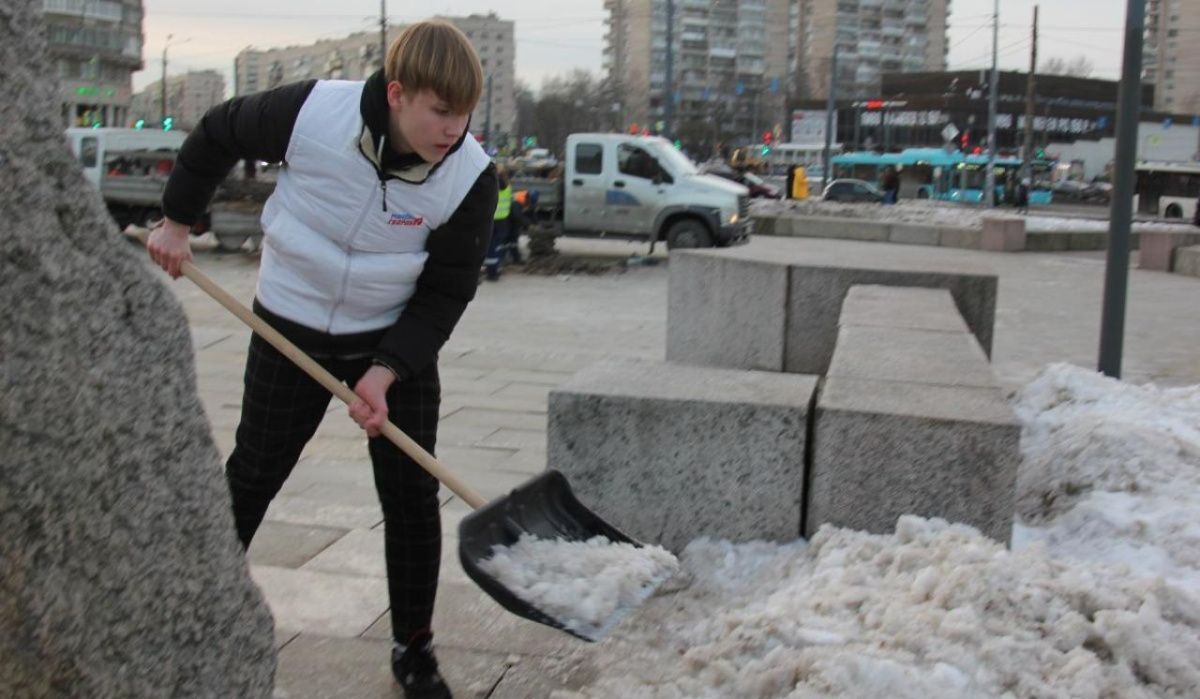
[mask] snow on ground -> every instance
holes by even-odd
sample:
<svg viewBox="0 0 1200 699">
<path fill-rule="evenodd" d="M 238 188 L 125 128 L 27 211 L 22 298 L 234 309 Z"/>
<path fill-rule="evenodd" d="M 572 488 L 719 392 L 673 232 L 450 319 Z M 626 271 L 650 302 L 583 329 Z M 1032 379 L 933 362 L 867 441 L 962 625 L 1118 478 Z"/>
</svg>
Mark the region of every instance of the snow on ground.
<svg viewBox="0 0 1200 699">
<path fill-rule="evenodd" d="M 627 543 L 615 543 L 599 535 L 586 541 L 543 540 L 525 533 L 514 546 L 509 547 L 495 546 L 492 556 L 480 563 L 480 568 L 522 599 L 541 611 L 563 623 L 565 627 L 591 640 L 602 638 L 617 623 L 637 607 L 667 580 L 679 572 L 679 563 L 675 556 L 658 546 L 637 547 Z"/>
<path fill-rule="evenodd" d="M 845 218 L 858 218 L 874 221 L 982 229 L 982 217 L 996 215 L 1017 216 L 1012 208 L 999 208 L 994 211 L 968 205 L 928 200 L 902 200 L 894 206 L 884 206 L 876 204 L 827 202 L 813 199 L 803 200 L 785 200 L 753 199 L 750 213 L 755 216 L 819 216 Z M 1036 215 L 1025 216 L 1027 232 L 1103 232 L 1108 230 L 1108 220 Z M 1195 233 L 1197 228 L 1186 224 L 1134 223 L 1133 231 L 1150 231 Z"/>
<path fill-rule="evenodd" d="M 1024 425 L 1018 525 L 1012 552 L 965 526 L 908 516 L 900 519 L 895 534 L 880 536 L 825 526 L 807 543 L 777 544 L 695 540 L 680 556 L 690 587 L 656 597 L 615 632 L 600 680 L 579 692 L 555 696 L 689 698 L 745 697 L 1044 698 L 1121 699 L 1147 697 L 1195 697 L 1200 686 L 1200 461 L 1200 387 L 1164 390 L 1126 385 L 1075 367 L 1049 366 L 1016 396 L 1016 409 Z"/>
</svg>

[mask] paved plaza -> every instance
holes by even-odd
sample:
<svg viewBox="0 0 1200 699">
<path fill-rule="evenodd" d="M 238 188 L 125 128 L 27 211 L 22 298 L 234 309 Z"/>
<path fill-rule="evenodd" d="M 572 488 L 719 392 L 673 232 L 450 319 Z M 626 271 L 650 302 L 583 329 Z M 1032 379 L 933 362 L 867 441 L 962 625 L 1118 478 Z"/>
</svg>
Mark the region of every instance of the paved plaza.
<svg viewBox="0 0 1200 699">
<path fill-rule="evenodd" d="M 545 468 L 547 393 L 574 372 L 604 357 L 664 358 L 668 268 L 661 250 L 650 264 L 601 275 L 543 276 L 508 274 L 497 284 L 484 284 L 440 358 L 443 393 L 437 457 L 485 496 L 494 497 Z M 335 401 L 327 418 L 269 512 L 250 552 L 252 574 L 262 588 L 274 614 L 280 651 L 276 696 L 297 699 L 316 697 L 399 697 L 388 667 L 389 636 L 382 525 L 363 436 Z M 1060 360 L 1094 367 L 1097 353 L 1104 266 L 1103 253 L 1000 254 L 951 249 L 824 240 L 759 238 L 751 243 L 792 256 L 806 256 L 851 266 L 882 257 L 920 267 L 926 261 L 989 268 L 999 276 L 993 363 L 1001 384 L 1013 390 L 1032 378 L 1043 364 Z M 596 670 L 587 661 L 595 647 L 507 614 L 469 583 L 457 562 L 456 528 L 467 508 L 443 488 L 445 537 L 442 578 L 434 624 L 439 657 L 456 696 L 536 697 L 589 682 Z M 1131 273 L 1124 362 L 1126 380 L 1171 385 L 1200 384 L 1200 279 L 1134 269 Z M 241 400 L 241 375 L 250 331 L 188 281 L 170 283 L 187 312 L 193 333 L 198 388 L 222 454 L 231 448 Z M 212 278 L 248 305 L 252 298 L 258 262 L 256 255 L 198 251 L 196 262 Z M 574 253 L 625 257 L 646 252 L 643 244 L 567 241 L 559 246 Z"/>
</svg>

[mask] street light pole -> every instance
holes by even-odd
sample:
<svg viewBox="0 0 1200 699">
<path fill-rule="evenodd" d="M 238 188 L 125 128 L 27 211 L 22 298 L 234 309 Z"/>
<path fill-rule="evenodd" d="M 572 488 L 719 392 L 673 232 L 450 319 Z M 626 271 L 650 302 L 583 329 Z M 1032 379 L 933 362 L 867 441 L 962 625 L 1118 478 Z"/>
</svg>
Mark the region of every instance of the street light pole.
<svg viewBox="0 0 1200 699">
<path fill-rule="evenodd" d="M 1130 236 L 1140 102 L 1145 0 L 1127 0 L 1122 76 L 1119 85 L 1119 102 L 1116 126 L 1116 153 L 1110 214 L 1109 241 L 1106 265 L 1098 369 L 1107 376 L 1120 379 L 1128 276 Z"/>
<path fill-rule="evenodd" d="M 995 205 L 995 175 L 997 102 L 998 94 L 998 57 L 997 53 L 999 0 L 994 0 L 992 62 L 989 95 L 988 130 L 987 144 L 988 148 L 987 167 L 985 183 L 986 193 L 984 200 L 988 208 Z"/>
<path fill-rule="evenodd" d="M 822 193 L 829 178 L 831 163 L 831 146 L 833 134 L 836 124 L 834 117 L 834 112 L 836 104 L 837 76 L 837 64 L 839 47 L 835 40 L 831 61 L 829 90 L 827 97 L 825 138 L 822 159 L 823 166 L 822 170 L 821 189 Z"/>
<path fill-rule="evenodd" d="M 160 127 L 165 120 L 167 112 L 167 84 L 166 80 L 167 68 L 167 52 L 169 44 L 174 34 L 168 34 L 164 43 L 161 62 L 160 101 Z"/>
</svg>

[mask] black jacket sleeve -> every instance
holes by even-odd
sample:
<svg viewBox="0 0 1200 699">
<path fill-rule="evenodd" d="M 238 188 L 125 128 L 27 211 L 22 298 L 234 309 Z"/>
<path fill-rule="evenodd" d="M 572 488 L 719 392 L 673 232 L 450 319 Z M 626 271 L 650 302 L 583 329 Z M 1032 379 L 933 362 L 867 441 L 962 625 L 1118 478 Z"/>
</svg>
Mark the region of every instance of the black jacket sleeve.
<svg viewBox="0 0 1200 699">
<path fill-rule="evenodd" d="M 495 168 L 490 164 L 478 178 L 462 202 L 446 223 L 430 233 L 426 246 L 428 257 L 413 294 L 397 321 L 387 332 L 376 350 L 375 359 L 389 368 L 402 380 L 418 374 L 434 361 L 476 292 L 479 272 L 489 243 L 498 194 Z"/>
<path fill-rule="evenodd" d="M 296 119 L 302 106 L 315 85 L 316 80 L 309 80 L 246 96 L 237 97 L 211 108 L 189 134 L 183 145 L 164 192 L 162 209 L 166 216 L 185 225 L 192 225 L 203 215 L 217 187 L 239 160 L 248 159 L 278 162 L 284 159 Z"/>
</svg>

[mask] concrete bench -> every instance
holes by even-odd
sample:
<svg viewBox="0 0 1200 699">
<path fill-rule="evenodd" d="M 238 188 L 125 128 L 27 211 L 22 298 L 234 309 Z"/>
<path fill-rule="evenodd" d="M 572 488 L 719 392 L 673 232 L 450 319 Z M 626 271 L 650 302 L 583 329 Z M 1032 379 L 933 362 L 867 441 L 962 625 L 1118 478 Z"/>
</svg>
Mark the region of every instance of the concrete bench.
<svg viewBox="0 0 1200 699">
<path fill-rule="evenodd" d="M 949 289 L 957 308 L 986 353 L 991 354 L 997 285 L 996 276 L 980 269 L 923 261 L 915 265 L 876 255 L 850 267 L 842 256 L 779 250 L 770 240 L 759 240 L 734 249 L 673 251 L 670 264 L 666 353 L 667 360 L 703 366 L 823 375 L 833 352 L 842 300 L 851 286 L 862 284 Z"/>
<path fill-rule="evenodd" d="M 879 533 L 891 532 L 900 514 L 916 514 L 967 523 L 1003 543 L 1010 540 L 1019 452 L 1020 427 L 995 380 L 985 353 L 967 329 L 948 290 L 853 286 L 843 304 L 834 356 L 818 396 L 810 468 L 806 490 L 805 532 L 809 536 L 826 523 Z"/>
<path fill-rule="evenodd" d="M 1161 232 L 1154 231 L 1143 231 L 1140 236 L 1138 263 L 1140 269 L 1170 272 L 1175 267 L 1177 249 L 1200 244 L 1200 231 L 1193 233 Z"/>
<path fill-rule="evenodd" d="M 1180 274 L 1196 277 L 1200 277 L 1200 245 L 1179 248 L 1176 253 L 1174 272 Z"/>
<path fill-rule="evenodd" d="M 756 539 L 790 541 L 800 536 L 808 420 L 817 377 L 703 368 L 649 361 L 607 360 L 586 368 L 549 394 L 547 462 L 564 473 L 582 502 L 631 536 L 678 551 L 699 535 L 745 542 Z"/>
</svg>

